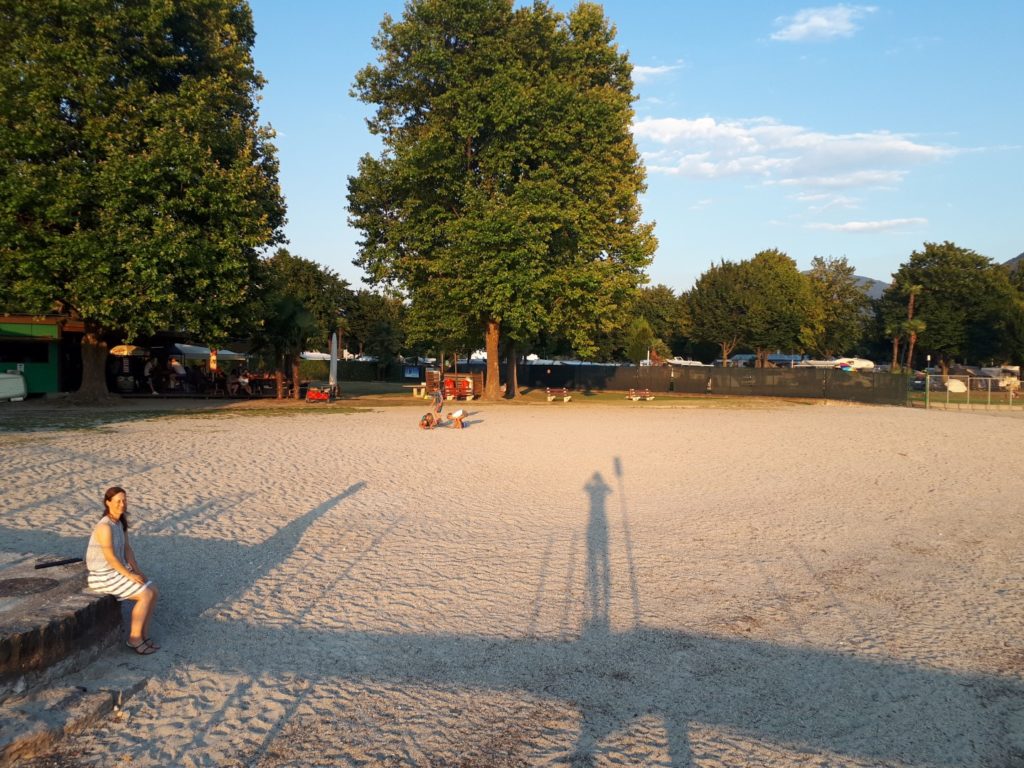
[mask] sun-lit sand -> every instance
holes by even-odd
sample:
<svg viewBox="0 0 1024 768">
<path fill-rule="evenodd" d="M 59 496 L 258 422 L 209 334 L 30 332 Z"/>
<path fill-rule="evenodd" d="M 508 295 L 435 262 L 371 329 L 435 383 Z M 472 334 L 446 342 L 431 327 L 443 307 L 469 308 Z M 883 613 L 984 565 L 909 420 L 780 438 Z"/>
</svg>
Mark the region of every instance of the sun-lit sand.
<svg viewBox="0 0 1024 768">
<path fill-rule="evenodd" d="M 81 555 L 106 486 L 127 487 L 136 553 L 163 593 L 152 628 L 163 649 L 149 658 L 113 651 L 105 662 L 148 670 L 152 679 L 119 716 L 62 744 L 62 765 L 201 766 L 395 765 L 1000 766 L 1024 765 L 1024 480 L 1021 418 L 1001 413 L 956 413 L 864 406 L 770 406 L 744 410 L 670 408 L 658 402 L 607 407 L 557 403 L 526 406 L 472 404 L 466 430 L 417 430 L 420 407 L 345 414 L 175 416 L 87 430 L 0 434 L 2 549 Z"/>
</svg>

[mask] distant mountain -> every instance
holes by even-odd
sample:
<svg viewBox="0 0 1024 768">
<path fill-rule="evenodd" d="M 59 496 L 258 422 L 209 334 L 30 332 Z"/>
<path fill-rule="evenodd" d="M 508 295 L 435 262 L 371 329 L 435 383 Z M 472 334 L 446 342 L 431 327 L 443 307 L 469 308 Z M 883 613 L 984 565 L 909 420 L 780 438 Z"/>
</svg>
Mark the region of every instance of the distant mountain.
<svg viewBox="0 0 1024 768">
<path fill-rule="evenodd" d="M 879 299 L 889 284 L 872 278 L 854 275 L 854 279 L 857 283 L 867 294 L 872 299 Z"/>
<path fill-rule="evenodd" d="M 872 278 L 854 275 L 853 278 L 857 286 L 863 289 L 870 299 L 879 299 L 889 284 Z M 809 274 L 811 270 L 806 270 L 802 274 Z"/>
<path fill-rule="evenodd" d="M 1014 272 L 1021 268 L 1024 263 L 1024 253 L 1022 253 L 1017 256 L 1009 260 L 1002 265 L 1006 267 L 1012 272 Z"/>
</svg>

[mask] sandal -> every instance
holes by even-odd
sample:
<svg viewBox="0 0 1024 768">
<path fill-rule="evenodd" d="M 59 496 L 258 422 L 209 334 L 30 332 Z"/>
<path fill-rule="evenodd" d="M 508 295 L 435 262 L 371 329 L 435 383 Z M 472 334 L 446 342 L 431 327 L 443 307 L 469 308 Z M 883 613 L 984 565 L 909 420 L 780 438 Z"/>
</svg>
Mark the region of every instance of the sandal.
<svg viewBox="0 0 1024 768">
<path fill-rule="evenodd" d="M 158 650 L 150 640 L 146 639 L 137 644 L 127 643 L 127 647 L 140 655 L 149 655 L 156 652 Z"/>
<path fill-rule="evenodd" d="M 154 650 L 158 650 L 162 647 L 150 638 L 145 638 L 143 642 L 149 644 Z"/>
</svg>

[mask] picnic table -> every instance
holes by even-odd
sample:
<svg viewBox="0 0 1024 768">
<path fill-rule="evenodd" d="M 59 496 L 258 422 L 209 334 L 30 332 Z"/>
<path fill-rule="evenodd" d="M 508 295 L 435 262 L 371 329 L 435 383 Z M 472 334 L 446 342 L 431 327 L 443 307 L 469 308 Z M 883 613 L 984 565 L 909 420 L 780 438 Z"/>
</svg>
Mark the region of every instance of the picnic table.
<svg viewBox="0 0 1024 768">
<path fill-rule="evenodd" d="M 428 397 L 427 392 L 427 382 L 421 382 L 418 384 L 402 384 L 403 388 L 408 388 L 412 390 L 412 397 L 420 399 Z"/>
<path fill-rule="evenodd" d="M 564 402 L 569 402 L 571 399 L 571 395 L 568 389 L 564 387 L 559 388 L 551 387 L 546 387 L 546 397 L 548 402 L 552 402 L 557 399 L 560 399 Z"/>
</svg>

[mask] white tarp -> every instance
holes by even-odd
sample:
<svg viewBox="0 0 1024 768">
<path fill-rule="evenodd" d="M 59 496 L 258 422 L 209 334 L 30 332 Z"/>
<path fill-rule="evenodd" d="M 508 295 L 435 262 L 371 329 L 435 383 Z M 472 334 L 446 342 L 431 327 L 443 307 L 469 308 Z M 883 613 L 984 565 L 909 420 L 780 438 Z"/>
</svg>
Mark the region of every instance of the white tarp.
<svg viewBox="0 0 1024 768">
<path fill-rule="evenodd" d="M 210 356 L 210 350 L 208 347 L 179 343 L 172 346 L 172 354 L 178 354 L 184 359 L 192 359 L 199 358 L 208 359 Z M 241 361 L 246 359 L 246 355 L 225 349 L 217 349 L 217 355 L 218 361 L 225 360 Z"/>
</svg>

